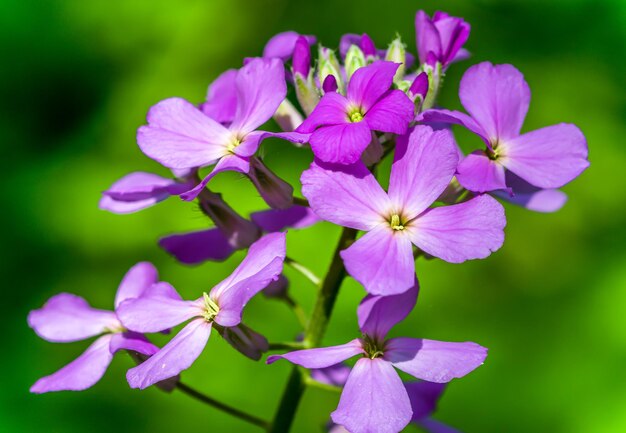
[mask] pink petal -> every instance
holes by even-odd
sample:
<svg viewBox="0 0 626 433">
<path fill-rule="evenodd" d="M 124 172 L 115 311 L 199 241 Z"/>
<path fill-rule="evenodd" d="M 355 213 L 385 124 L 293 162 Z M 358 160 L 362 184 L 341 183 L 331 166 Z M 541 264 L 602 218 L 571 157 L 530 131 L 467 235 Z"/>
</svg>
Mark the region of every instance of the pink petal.
<svg viewBox="0 0 626 433">
<path fill-rule="evenodd" d="M 368 124 L 364 121 L 354 123 L 350 123 L 338 125 L 326 126 L 317 129 L 311 136 L 309 142 L 314 155 L 323 162 L 345 164 L 351 164 L 358 161 L 364 151 L 367 147 L 371 140 L 371 133 Z"/>
<path fill-rule="evenodd" d="M 438 31 L 428 15 L 424 11 L 420 10 L 416 13 L 415 21 L 415 25 L 417 49 L 421 65 L 427 62 L 428 53 L 433 53 L 436 58 L 440 58 L 442 54 L 441 39 Z"/>
<path fill-rule="evenodd" d="M 271 364 L 279 359 L 283 359 L 306 368 L 315 369 L 325 368 L 339 363 L 359 354 L 364 354 L 360 339 L 355 339 L 345 344 L 336 346 L 308 349 L 291 352 L 281 355 L 272 355 L 267 358 L 267 364 Z"/>
<path fill-rule="evenodd" d="M 279 58 L 286 62 L 290 57 L 291 59 L 296 42 L 301 35 L 299 33 L 292 31 L 288 31 L 277 34 L 270 39 L 265 46 L 263 53 L 263 58 Z M 316 37 L 309 35 L 303 35 L 307 40 L 310 46 L 316 43 Z"/>
<path fill-rule="evenodd" d="M 361 162 L 350 166 L 341 166 L 323 165 L 314 162 L 301 176 L 302 192 L 308 200 L 313 211 L 321 218 L 336 224 L 362 230 L 368 230 L 385 221 L 383 214 L 389 211 L 391 207 L 388 197 L 369 170 Z"/>
<path fill-rule="evenodd" d="M 494 191 L 492 195 L 509 202 L 533 211 L 546 213 L 555 212 L 561 209 L 567 201 L 567 195 L 560 190 L 552 189 L 541 189 L 530 184 L 509 171 L 506 171 L 506 183 L 511 191 Z"/>
<path fill-rule="evenodd" d="M 350 122 L 348 115 L 349 103 L 347 99 L 341 94 L 333 92 L 326 92 L 313 111 L 296 130 L 298 133 L 313 133 L 318 127 L 330 125 L 346 124 Z"/>
<path fill-rule="evenodd" d="M 433 131 L 429 126 L 420 125 L 415 127 L 408 137 L 404 136 L 398 138 L 391 174 L 389 188 L 389 196 L 397 212 L 401 212 L 403 218 L 412 219 L 421 213 L 437 199 L 449 184 L 455 173 L 458 161 L 457 147 L 450 131 L 446 130 Z"/>
<path fill-rule="evenodd" d="M 188 201 L 194 200 L 202 191 L 211 179 L 216 175 L 224 171 L 233 171 L 243 173 L 247 173 L 249 170 L 249 160 L 245 158 L 242 158 L 234 154 L 228 153 L 219 160 L 211 172 L 199 183 L 193 188 L 181 194 L 180 195 L 181 199 Z"/>
<path fill-rule="evenodd" d="M 470 114 L 484 129 L 488 138 L 494 141 L 504 141 L 518 136 L 530 104 L 530 90 L 522 74 L 511 65 L 494 65 L 488 62 L 483 62 L 468 69 L 462 78 L 459 89 L 459 96 L 464 107 Z"/>
<path fill-rule="evenodd" d="M 364 119 L 367 123 L 370 129 L 385 132 L 399 134 L 405 134 L 409 124 L 414 119 L 414 105 L 405 93 L 399 90 L 391 90 L 375 103 L 366 113 Z"/>
<path fill-rule="evenodd" d="M 460 263 L 466 260 L 485 258 L 502 246 L 504 239 L 504 229 L 506 222 L 503 206 L 489 195 L 482 195 L 463 203 L 450 206 L 439 207 L 429 210 L 418 217 L 413 226 L 408 228 L 411 240 L 416 246 L 431 255 L 452 263 Z"/>
<path fill-rule="evenodd" d="M 138 297 L 149 287 L 158 281 L 158 271 L 151 262 L 139 262 L 128 271 L 123 278 L 118 288 L 115 299 L 115 309 L 125 300 Z"/>
<path fill-rule="evenodd" d="M 446 383 L 455 378 L 463 377 L 478 367 L 482 365 L 487 355 L 487 349 L 473 342 L 458 343 L 454 342 L 443 342 L 425 339 L 405 338 L 394 338 L 386 341 L 384 359 L 391 363 L 397 368 L 417 378 L 431 382 Z"/>
<path fill-rule="evenodd" d="M 284 67 L 282 61 L 278 59 L 267 59 L 255 58 L 238 71 L 236 79 L 237 95 L 238 104 L 234 119 L 229 128 L 232 131 L 245 135 L 255 130 L 270 119 L 286 96 L 287 92 Z"/>
<path fill-rule="evenodd" d="M 412 412 L 408 396 L 400 378 L 390 363 L 380 358 L 374 359 L 360 358 L 352 370 L 342 393 L 338 407 L 331 415 L 332 421 L 343 426 L 352 433 L 397 433 L 404 429 L 411 419 Z"/>
<path fill-rule="evenodd" d="M 138 366 L 128 370 L 126 377 L 131 388 L 138 388 L 142 389 L 161 381 L 175 376 L 190 367 L 201 353 L 206 345 L 211 332 L 211 324 L 203 319 L 195 319 L 188 324 L 157 353 Z"/>
<path fill-rule="evenodd" d="M 416 278 L 415 283 L 413 287 L 403 293 L 387 296 L 379 296 L 367 295 L 361 302 L 357 310 L 358 321 L 361 332 L 382 341 L 393 326 L 405 319 L 415 306 L 419 290 L 419 284 Z"/>
<path fill-rule="evenodd" d="M 171 98 L 160 102 L 151 108 L 148 114 L 148 125 L 140 127 L 137 134 L 137 140 L 140 148 L 146 155 L 167 167 L 177 169 L 205 166 L 214 162 L 227 153 L 226 146 L 231 138 L 232 133 L 223 126 L 205 115 L 190 103 L 180 98 Z"/>
<path fill-rule="evenodd" d="M 176 291 L 169 283 L 162 282 L 156 284 L 151 287 L 151 292 L 145 293 L 142 297 L 128 300 L 123 302 L 117 309 L 117 315 L 124 326 L 128 329 L 137 332 L 159 332 L 171 328 L 192 318 L 200 316 L 203 312 L 203 303 L 196 301 L 185 301 L 178 298 L 174 298 L 170 293 Z M 155 293 L 159 290 L 165 293 Z"/>
<path fill-rule="evenodd" d="M 507 187 L 505 180 L 505 171 L 503 166 L 500 162 L 492 160 L 482 151 L 475 151 L 462 159 L 457 168 L 457 179 L 462 186 L 468 190 L 481 193 L 495 190 L 504 189 Z"/>
<path fill-rule="evenodd" d="M 87 350 L 72 362 L 51 375 L 41 378 L 30 388 L 30 392 L 35 393 L 41 393 L 57 391 L 80 391 L 89 388 L 94 385 L 102 378 L 114 355 L 109 351 L 109 343 L 113 335 L 109 334 L 101 337 L 91 344 Z"/>
<path fill-rule="evenodd" d="M 237 94 L 235 82 L 237 74 L 237 70 L 233 69 L 229 69 L 223 73 L 211 83 L 208 89 L 205 103 L 200 107 L 204 114 L 216 121 L 223 124 L 232 122 L 236 111 L 237 103 Z"/>
<path fill-rule="evenodd" d="M 462 112 L 442 109 L 430 109 L 418 115 L 417 120 L 421 122 L 438 124 L 436 123 L 457 124 L 463 126 L 476 134 L 483 139 L 486 145 L 491 146 L 490 137 L 486 131 L 473 118 Z"/>
<path fill-rule="evenodd" d="M 284 259 L 286 254 L 286 235 L 282 232 L 267 234 L 250 246 L 247 255 L 238 267 L 234 270 L 232 274 L 212 289 L 210 293 L 211 298 L 216 301 L 221 309 L 214 320 L 220 325 L 229 327 L 236 326 L 241 320 L 242 310 L 250 299 L 264 288 L 271 282 L 277 279 L 282 272 Z"/>
<path fill-rule="evenodd" d="M 149 356 L 153 355 L 159 351 L 159 348 L 148 340 L 143 334 L 128 331 L 123 333 L 117 333 L 113 334 L 110 343 L 110 352 L 114 354 L 121 350 L 125 350 L 138 353 L 144 355 Z"/>
<path fill-rule="evenodd" d="M 173 256 L 182 263 L 190 265 L 200 264 L 208 260 L 215 261 L 222 261 L 229 257 L 235 250 L 226 237 L 220 228 L 213 228 L 206 230 L 166 236 L 159 240 L 159 246 Z"/>
<path fill-rule="evenodd" d="M 400 64 L 386 61 L 378 61 L 355 71 L 350 80 L 347 90 L 347 99 L 355 106 L 360 108 L 363 112 L 367 113 L 376 103 L 391 87 L 394 76 Z"/>
<path fill-rule="evenodd" d="M 347 271 L 350 275 L 362 284 L 369 294 L 387 296 L 404 292 L 414 285 L 415 279 L 415 269 L 410 236 L 405 233 L 391 229 L 388 224 L 381 224 L 367 233 L 348 248 L 340 253 Z"/>
<path fill-rule="evenodd" d="M 559 188 L 572 180 L 582 173 L 589 165 L 587 158 L 588 154 L 586 139 L 580 130 L 574 124 L 558 124 L 530 132 L 502 144 L 502 164 L 508 169 L 531 184 L 541 188 Z"/>
<path fill-rule="evenodd" d="M 83 298 L 69 293 L 60 293 L 49 299 L 41 309 L 31 311 L 28 316 L 28 324 L 40 337 L 48 341 L 57 342 L 69 342 L 82 340 L 120 327 L 120 323 L 114 312 L 92 308 Z"/>
</svg>

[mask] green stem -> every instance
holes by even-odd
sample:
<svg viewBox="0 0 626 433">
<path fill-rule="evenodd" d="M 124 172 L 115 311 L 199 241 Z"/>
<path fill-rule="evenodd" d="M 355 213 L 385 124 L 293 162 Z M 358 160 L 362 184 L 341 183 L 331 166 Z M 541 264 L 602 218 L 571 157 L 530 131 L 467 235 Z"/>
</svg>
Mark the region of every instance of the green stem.
<svg viewBox="0 0 626 433">
<path fill-rule="evenodd" d="M 321 279 L 314 273 L 309 269 L 300 263 L 293 259 L 289 257 L 285 257 L 284 263 L 296 270 L 314 284 L 314 285 L 319 287 L 321 283 Z"/>
<path fill-rule="evenodd" d="M 191 397 L 215 408 L 227 413 L 242 420 L 257 426 L 263 429 L 267 429 L 271 426 L 268 422 L 253 415 L 244 412 L 233 407 L 229 406 L 198 391 L 180 382 L 178 382 L 176 386 L 177 389 Z"/>
<path fill-rule="evenodd" d="M 299 350 L 304 348 L 304 347 L 303 343 L 299 342 L 276 342 L 272 343 L 269 343 L 269 350 Z"/>
<path fill-rule="evenodd" d="M 306 347 L 316 347 L 320 344 L 325 332 L 342 282 L 346 274 L 342 259 L 339 254 L 341 250 L 345 249 L 356 237 L 357 231 L 349 228 L 344 228 L 334 253 L 332 261 L 319 291 L 314 308 L 306 329 L 304 342 Z M 288 433 L 293 422 L 300 401 L 305 389 L 305 376 L 299 367 L 294 367 L 291 373 L 273 422 L 267 431 L 271 433 Z"/>
</svg>

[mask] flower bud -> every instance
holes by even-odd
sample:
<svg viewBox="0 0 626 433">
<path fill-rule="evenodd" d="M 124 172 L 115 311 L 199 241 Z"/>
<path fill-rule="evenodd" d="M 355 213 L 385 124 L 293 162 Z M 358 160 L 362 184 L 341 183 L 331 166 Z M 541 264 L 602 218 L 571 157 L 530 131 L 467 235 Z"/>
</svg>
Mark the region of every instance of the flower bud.
<svg viewBox="0 0 626 433">
<path fill-rule="evenodd" d="M 351 45 L 346 55 L 345 62 L 345 69 L 348 80 L 356 70 L 366 65 L 365 56 L 363 52 L 359 47 L 355 45 Z"/>
<path fill-rule="evenodd" d="M 290 132 L 295 130 L 303 121 L 302 115 L 291 102 L 287 98 L 280 104 L 273 117 L 274 119 L 283 131 Z M 293 143 L 297 146 L 300 145 L 297 143 Z"/>
<path fill-rule="evenodd" d="M 325 79 L 322 86 L 324 93 L 332 92 L 336 92 L 338 87 L 337 85 L 337 81 L 334 75 L 328 75 Z"/>
<path fill-rule="evenodd" d="M 320 83 L 323 83 L 328 75 L 332 75 L 336 78 L 337 90 L 340 93 L 344 94 L 344 84 L 342 78 L 340 66 L 337 58 L 334 52 L 327 48 L 320 46 L 319 51 L 319 56 L 318 60 L 319 64 L 318 71 L 318 79 Z"/>
<path fill-rule="evenodd" d="M 398 35 L 392 42 L 389 46 L 386 53 L 385 60 L 394 62 L 400 64 L 394 77 L 394 82 L 402 80 L 404 76 L 405 71 L 406 55 L 406 46 L 402 43 L 401 39 Z"/>
<path fill-rule="evenodd" d="M 443 76 L 442 67 L 441 63 L 437 62 L 434 66 L 429 65 L 428 63 L 423 65 L 424 71 L 427 75 L 428 79 L 428 90 L 424 98 L 421 110 L 423 111 L 432 108 L 435 104 L 439 89 L 442 83 Z"/>
<path fill-rule="evenodd" d="M 408 90 L 408 94 L 409 98 L 413 100 L 416 109 L 416 113 L 422 112 L 422 105 L 428 93 L 429 87 L 429 80 L 428 73 L 422 71 L 413 81 Z"/>
<path fill-rule="evenodd" d="M 254 331 L 242 323 L 240 323 L 233 327 L 224 327 L 217 325 L 213 325 L 220 335 L 235 349 L 247 357 L 254 360 L 259 360 L 262 356 L 263 353 L 269 351 L 269 344 L 266 338 L 262 335 Z"/>
<path fill-rule="evenodd" d="M 374 43 L 372 39 L 368 35 L 364 33 L 361 37 L 360 43 L 360 47 L 364 54 L 366 59 L 367 63 L 371 63 L 375 59 L 377 55 L 377 51 Z"/>
</svg>

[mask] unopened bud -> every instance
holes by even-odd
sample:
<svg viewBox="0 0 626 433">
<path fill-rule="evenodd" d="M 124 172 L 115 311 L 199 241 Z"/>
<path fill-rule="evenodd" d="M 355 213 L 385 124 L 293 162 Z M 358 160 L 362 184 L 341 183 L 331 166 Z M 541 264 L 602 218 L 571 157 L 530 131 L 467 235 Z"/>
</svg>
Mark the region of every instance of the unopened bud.
<svg viewBox="0 0 626 433">
<path fill-rule="evenodd" d="M 406 55 L 406 48 L 398 35 L 392 42 L 389 46 L 386 53 L 385 60 L 400 64 L 394 77 L 394 82 L 402 80 L 404 76 L 405 71 Z"/>
<path fill-rule="evenodd" d="M 345 62 L 345 68 L 348 80 L 356 70 L 366 65 L 365 55 L 361 49 L 355 45 L 351 45 L 346 55 Z"/>
<path fill-rule="evenodd" d="M 319 64 L 318 73 L 318 79 L 320 83 L 323 83 L 328 75 L 332 75 L 336 78 L 337 90 L 340 93 L 344 94 L 344 84 L 342 78 L 340 66 L 337 58 L 334 52 L 327 48 L 320 46 L 319 51 L 319 56 L 318 60 Z"/>
</svg>

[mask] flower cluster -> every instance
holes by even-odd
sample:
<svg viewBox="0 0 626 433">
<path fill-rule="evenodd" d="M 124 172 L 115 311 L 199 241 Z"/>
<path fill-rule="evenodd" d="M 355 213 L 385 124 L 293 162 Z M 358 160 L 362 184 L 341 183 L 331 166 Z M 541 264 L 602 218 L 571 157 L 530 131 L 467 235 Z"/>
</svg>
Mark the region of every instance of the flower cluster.
<svg viewBox="0 0 626 433">
<path fill-rule="evenodd" d="M 193 300 L 184 300 L 169 283 L 159 281 L 155 267 L 143 261 L 131 268 L 120 285 L 112 312 L 92 308 L 80 297 L 64 293 L 54 296 L 41 309 L 31 312 L 27 321 L 40 337 L 53 342 L 68 342 L 99 336 L 83 355 L 57 372 L 36 382 L 31 392 L 87 389 L 101 378 L 116 351 L 125 350 L 133 355 L 137 365 L 127 371 L 129 386 L 142 389 L 155 384 L 165 389 L 180 387 L 180 376 L 202 353 L 213 329 L 242 354 L 254 360 L 279 347 L 241 322 L 244 306 L 261 291 L 290 305 L 303 321 L 303 338 L 285 346 L 300 349 L 266 358 L 269 365 L 280 358 L 309 370 L 304 376 L 294 376 L 303 384 L 320 383 L 343 389 L 337 409 L 331 414 L 330 432 L 399 432 L 412 421 L 432 432 L 453 431 L 430 417 L 446 383 L 469 374 L 486 360 L 487 349 L 473 342 L 445 342 L 409 337 L 387 337 L 393 327 L 412 312 L 420 289 L 414 263 L 419 256 L 454 263 L 486 258 L 503 245 L 506 221 L 504 209 L 498 198 L 541 212 L 557 211 L 567 199 L 558 189 L 581 174 L 588 166 L 586 140 L 576 125 L 560 124 L 521 134 L 531 94 L 523 75 L 512 66 L 483 62 L 469 68 L 461 80 L 459 95 L 467 114 L 435 106 L 447 68 L 470 55 L 464 47 L 471 29 L 464 20 L 438 11 L 431 17 L 419 10 L 415 18 L 417 56 L 410 54 L 399 37 L 381 50 L 367 34 L 342 36 L 338 52 L 317 43 L 316 37 L 287 32 L 277 35 L 267 43 L 262 57 L 244 59 L 242 68 L 225 71 L 209 86 L 205 101 L 197 105 L 180 98 L 165 99 L 149 109 L 146 125 L 139 127 L 136 140 L 143 153 L 171 171 L 170 178 L 138 171 L 123 177 L 103 193 L 99 208 L 118 214 L 137 212 L 172 196 L 196 203 L 215 225 L 207 230 L 164 236 L 157 244 L 184 265 L 224 260 L 237 250 L 248 250 L 245 258 L 230 276 Z M 327 276 L 320 278 L 287 256 L 286 233 L 291 229 L 303 229 L 324 220 L 344 228 Z M 367 294 L 357 308 L 358 328 L 354 339 L 343 345 L 322 347 L 320 343 L 345 272 L 361 284 Z M 258 149 L 265 138 L 277 138 L 313 154 L 313 162 L 300 174 L 302 198 L 264 163 Z M 269 207 L 245 217 L 237 213 L 219 194 L 210 190 L 211 179 L 223 171 L 236 171 L 250 180 Z M 284 263 L 292 266 L 318 287 L 319 297 L 309 320 L 288 292 L 288 280 L 282 275 Z M 267 425 L 269 431 L 288 431 L 302 387 L 288 387 L 277 417 Z M 480 137 L 485 147 L 464 156 L 452 133 L 452 124 L 460 125 Z M 150 342 L 145 334 L 166 332 L 185 322 L 185 326 L 161 349 Z M 388 180 L 379 174 L 379 164 L 390 155 L 393 159 Z M 282 132 L 264 130 L 272 118 Z M 419 381 L 402 381 L 399 370 Z M 355 356 L 357 363 L 344 363 Z"/>
</svg>

